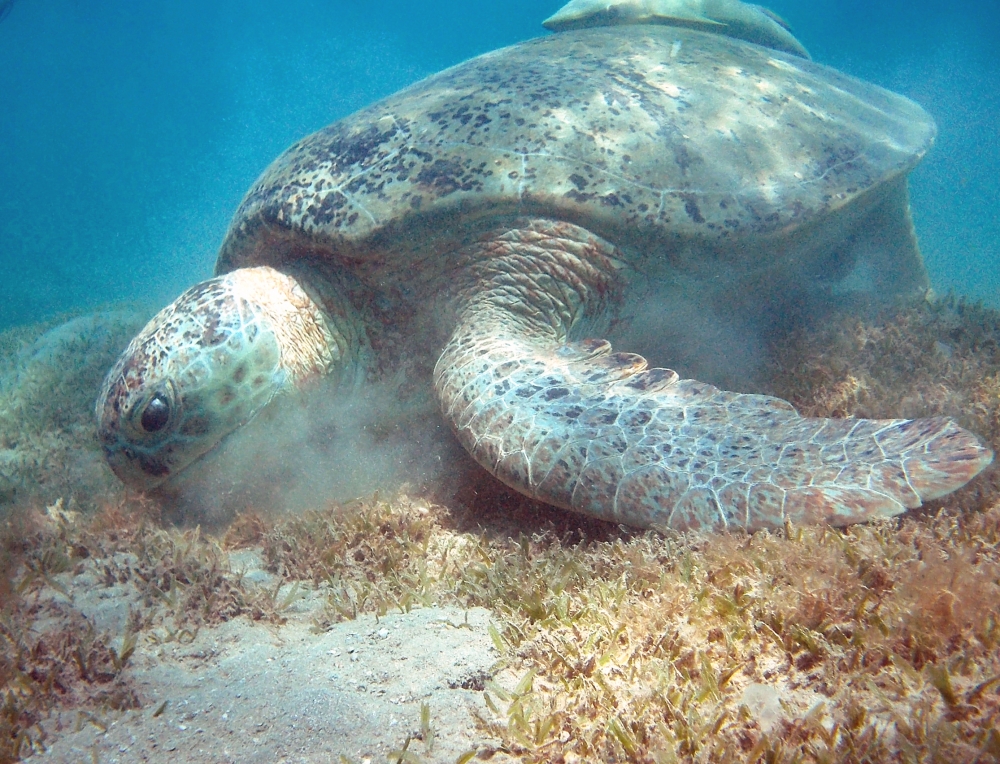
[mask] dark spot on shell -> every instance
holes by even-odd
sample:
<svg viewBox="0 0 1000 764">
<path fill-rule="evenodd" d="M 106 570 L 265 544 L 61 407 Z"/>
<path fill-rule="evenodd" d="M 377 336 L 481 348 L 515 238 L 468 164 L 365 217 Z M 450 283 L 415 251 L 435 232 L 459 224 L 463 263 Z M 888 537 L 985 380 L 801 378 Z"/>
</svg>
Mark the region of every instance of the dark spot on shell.
<svg viewBox="0 0 1000 764">
<path fill-rule="evenodd" d="M 481 190 L 481 183 L 475 180 L 468 174 L 457 160 L 447 159 L 437 159 L 430 165 L 424 168 L 416 177 L 416 181 L 425 189 L 431 191 L 438 197 L 443 197 L 459 190 L 466 191 Z"/>
<path fill-rule="evenodd" d="M 371 126 L 355 135 L 336 135 L 344 129 L 336 124 L 326 130 L 336 137 L 327 144 L 327 154 L 333 161 L 334 168 L 342 169 L 355 165 L 366 166 L 379 158 L 379 148 L 396 135 L 399 130 L 394 126 L 382 132 L 376 126 Z"/>
<path fill-rule="evenodd" d="M 246 377 L 247 371 L 246 365 L 241 363 L 237 367 L 234 371 L 232 378 L 236 384 L 241 384 Z"/>
<path fill-rule="evenodd" d="M 338 191 L 334 191 L 323 196 L 319 204 L 310 206 L 308 211 L 317 224 L 330 224 L 348 204 L 347 197 Z"/>
<path fill-rule="evenodd" d="M 690 218 L 697 223 L 704 223 L 705 219 L 701 213 L 697 203 L 696 197 L 692 194 L 681 194 L 681 197 L 684 201 L 685 210 Z"/>
</svg>

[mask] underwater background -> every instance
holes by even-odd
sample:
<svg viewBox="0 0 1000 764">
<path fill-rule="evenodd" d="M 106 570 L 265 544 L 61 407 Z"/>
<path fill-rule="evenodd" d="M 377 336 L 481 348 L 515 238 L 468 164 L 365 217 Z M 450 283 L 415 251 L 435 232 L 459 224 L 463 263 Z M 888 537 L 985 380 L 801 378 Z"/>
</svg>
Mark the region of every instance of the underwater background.
<svg viewBox="0 0 1000 764">
<path fill-rule="evenodd" d="M 319 388 L 287 410 L 270 409 L 219 450 L 229 463 L 204 459 L 199 477 L 175 495 L 141 496 L 126 490 L 105 465 L 92 421 L 95 394 L 113 359 L 153 312 L 209 273 L 240 197 L 265 167 L 293 141 L 434 72 L 483 52 L 545 33 L 540 24 L 563 0 L 358 2 L 273 0 L 156 3 L 119 0 L 0 0 L 0 762 L 161 761 L 184 763 L 311 761 L 585 762 L 670 761 L 686 764 L 841 762 L 1000 762 L 1000 470 L 996 465 L 964 488 L 905 516 L 837 529 L 786 525 L 781 531 L 713 536 L 636 531 L 543 506 L 506 488 L 464 455 L 434 411 L 408 410 L 392 380 L 341 401 Z M 1000 452 L 1000 1 L 772 0 L 816 60 L 904 94 L 921 103 L 938 122 L 938 143 L 910 177 L 915 222 L 934 288 L 957 298 L 918 300 L 869 316 L 843 311 L 755 346 L 745 331 L 709 348 L 746 372 L 746 388 L 787 399 L 806 417 L 951 417 Z M 708 344 L 679 321 L 700 356 Z"/>
<path fill-rule="evenodd" d="M 561 0 L 389 1 L 377 3 L 309 0 L 140 3 L 118 0 L 4 0 L 0 10 L 0 328 L 38 321 L 57 312 L 132 298 L 164 305 L 185 287 L 210 274 L 218 246 L 240 198 L 262 169 L 293 141 L 424 76 L 477 54 L 545 33 L 539 23 L 563 4 Z M 993 0 L 953 3 L 844 0 L 775 0 L 768 5 L 787 20 L 816 60 L 909 96 L 923 105 L 939 123 L 938 143 L 911 177 L 913 214 L 935 290 L 952 291 L 999 307 L 1000 261 L 1000 73 L 1000 5 Z"/>
</svg>

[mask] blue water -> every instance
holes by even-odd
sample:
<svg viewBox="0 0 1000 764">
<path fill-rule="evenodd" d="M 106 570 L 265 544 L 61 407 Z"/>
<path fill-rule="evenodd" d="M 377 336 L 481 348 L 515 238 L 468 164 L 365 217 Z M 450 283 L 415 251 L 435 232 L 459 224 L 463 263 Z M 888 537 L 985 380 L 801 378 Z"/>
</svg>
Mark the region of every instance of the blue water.
<svg viewBox="0 0 1000 764">
<path fill-rule="evenodd" d="M 34 321 L 61 310 L 132 297 L 164 303 L 189 284 L 210 274 L 216 249 L 241 195 L 263 167 L 292 141 L 416 79 L 481 52 L 543 33 L 539 22 L 562 4 L 559 0 L 392 1 L 244 0 L 145 2 L 125 0 L 16 0 L 0 29 L 0 327 Z M 996 0 L 958 3 L 851 0 L 776 0 L 769 5 L 793 24 L 796 34 L 818 60 L 905 94 L 922 103 L 939 122 L 938 144 L 912 178 L 914 216 L 934 285 L 1000 305 L 1000 42 L 1000 4 Z"/>
</svg>

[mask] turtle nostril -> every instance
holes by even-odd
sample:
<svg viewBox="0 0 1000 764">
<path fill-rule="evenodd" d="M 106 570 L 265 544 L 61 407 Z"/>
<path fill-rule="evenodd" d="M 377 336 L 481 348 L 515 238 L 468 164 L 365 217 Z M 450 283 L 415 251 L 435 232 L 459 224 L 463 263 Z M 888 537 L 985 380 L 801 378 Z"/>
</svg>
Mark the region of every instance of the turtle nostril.
<svg viewBox="0 0 1000 764">
<path fill-rule="evenodd" d="M 150 433 L 159 431 L 167 425 L 170 417 L 170 405 L 166 397 L 158 392 L 146 405 L 141 415 L 140 422 L 143 430 Z"/>
</svg>

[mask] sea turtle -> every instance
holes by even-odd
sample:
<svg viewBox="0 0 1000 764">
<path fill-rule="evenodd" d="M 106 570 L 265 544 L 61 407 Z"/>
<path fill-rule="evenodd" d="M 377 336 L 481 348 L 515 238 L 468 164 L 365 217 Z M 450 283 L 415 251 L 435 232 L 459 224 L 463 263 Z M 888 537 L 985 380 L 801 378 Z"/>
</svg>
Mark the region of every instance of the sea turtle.
<svg viewBox="0 0 1000 764">
<path fill-rule="evenodd" d="M 799 41 L 792 35 L 788 24 L 767 8 L 737 0 L 572 0 L 543 22 L 544 26 L 554 32 L 598 26 L 655 23 L 676 26 L 683 26 L 726 35 L 808 58 L 809 54 Z"/>
<path fill-rule="evenodd" d="M 843 524 L 898 513 L 965 484 L 993 458 L 976 437 L 948 420 L 847 420 L 802 418 L 788 403 L 768 396 L 728 392 L 650 365 L 641 355 L 613 351 L 605 335 L 627 351 L 640 332 L 648 336 L 647 306 L 683 298 L 723 315 L 759 314 L 769 304 L 808 306 L 863 293 L 884 299 L 921 293 L 928 287 L 908 213 L 906 175 L 932 143 L 935 127 L 925 111 L 909 100 L 801 58 L 701 31 L 652 25 L 589 29 L 552 35 L 484 55 L 424 80 L 298 142 L 272 163 L 243 199 L 220 250 L 214 278 L 192 287 L 150 321 L 109 373 L 96 406 L 100 441 L 112 469 L 129 485 L 148 489 L 172 478 L 261 411 L 275 396 L 332 376 L 344 393 L 405 367 L 410 383 L 432 384 L 444 418 L 476 460 L 509 486 L 551 504 L 633 526 L 760 529 L 791 522 Z"/>
</svg>

